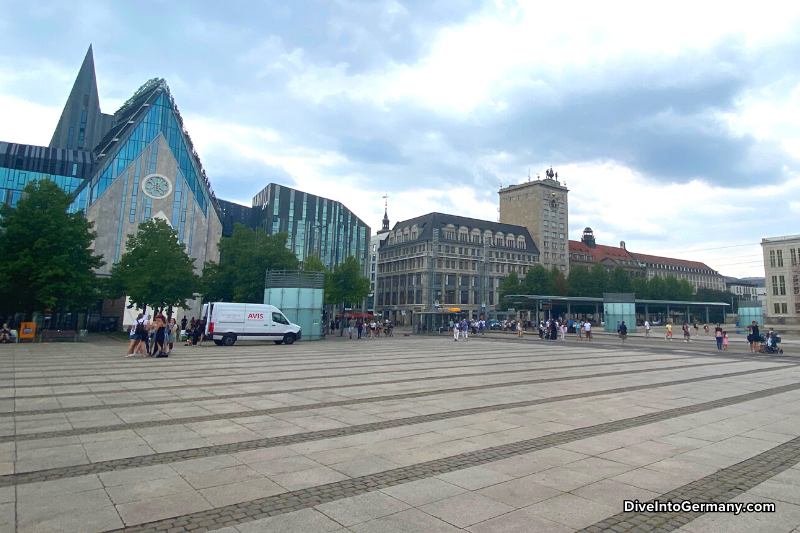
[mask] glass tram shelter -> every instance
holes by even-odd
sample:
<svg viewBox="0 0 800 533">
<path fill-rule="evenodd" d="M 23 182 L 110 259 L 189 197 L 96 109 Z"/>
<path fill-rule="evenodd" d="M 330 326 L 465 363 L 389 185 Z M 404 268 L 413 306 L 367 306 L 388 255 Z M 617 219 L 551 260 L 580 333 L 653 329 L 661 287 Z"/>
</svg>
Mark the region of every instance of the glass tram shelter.
<svg viewBox="0 0 800 533">
<path fill-rule="evenodd" d="M 506 295 L 505 300 L 519 309 L 529 309 L 531 313 L 531 320 L 539 321 L 551 317 L 563 317 L 567 319 L 587 319 L 591 321 L 604 323 L 606 331 L 616 332 L 616 322 L 625 320 L 629 332 L 635 332 L 637 323 L 643 323 L 646 318 L 653 324 L 664 324 L 668 321 L 675 323 L 690 323 L 694 319 L 704 323 L 717 322 L 725 322 L 726 310 L 732 304 L 717 302 L 703 302 L 636 299 L 634 293 L 605 293 L 602 298 L 531 295 Z"/>
</svg>

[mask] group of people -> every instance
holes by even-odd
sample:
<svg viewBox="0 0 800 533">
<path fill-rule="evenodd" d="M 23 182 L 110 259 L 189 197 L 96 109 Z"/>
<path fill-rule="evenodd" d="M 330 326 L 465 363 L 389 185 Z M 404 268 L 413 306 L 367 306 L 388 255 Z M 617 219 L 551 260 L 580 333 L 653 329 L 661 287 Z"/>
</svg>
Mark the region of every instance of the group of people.
<svg viewBox="0 0 800 533">
<path fill-rule="evenodd" d="M 330 324 L 333 331 L 340 329 L 340 336 L 343 336 L 346 325 L 350 340 L 353 339 L 355 334 L 357 340 L 370 338 L 369 339 L 378 338 L 382 336 L 389 337 L 393 337 L 393 332 L 394 326 L 393 322 L 387 319 L 383 321 L 374 317 L 370 320 L 358 318 L 359 319 L 350 318 L 340 321 L 338 318 Z"/>
<path fill-rule="evenodd" d="M 574 320 L 562 321 L 552 318 L 544 321 L 540 321 L 538 325 L 538 333 L 540 339 L 558 340 L 566 340 L 566 334 L 575 334 L 581 341 L 584 337 L 588 340 L 591 340 L 592 330 L 591 322 L 582 320 Z M 521 337 L 521 330 L 518 336 Z"/>
<path fill-rule="evenodd" d="M 454 337 L 454 341 L 458 341 L 461 338 L 466 341 L 469 337 L 470 329 L 475 334 L 484 334 L 486 327 L 486 323 L 484 319 L 474 320 L 463 318 L 460 320 L 450 320 L 449 325 L 450 329 L 453 333 Z"/>
<path fill-rule="evenodd" d="M 175 318 L 168 318 L 162 313 L 158 313 L 151 321 L 151 316 L 140 312 L 129 330 L 130 343 L 126 353 L 126 357 L 145 357 L 166 358 L 171 354 L 175 343 L 179 341 L 180 332 L 185 332 L 187 339 L 186 346 L 198 346 L 202 344 L 205 327 L 205 320 L 195 320 L 194 316 L 190 321 L 184 316 L 179 325 Z"/>
</svg>

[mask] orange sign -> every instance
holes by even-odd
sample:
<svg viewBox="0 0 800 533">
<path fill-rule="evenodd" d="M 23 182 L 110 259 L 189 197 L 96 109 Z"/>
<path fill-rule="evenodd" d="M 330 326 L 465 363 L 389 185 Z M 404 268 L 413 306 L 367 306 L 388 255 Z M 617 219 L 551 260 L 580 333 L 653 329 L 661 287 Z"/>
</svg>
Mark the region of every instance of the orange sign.
<svg viewBox="0 0 800 533">
<path fill-rule="evenodd" d="M 36 325 L 34 322 L 21 322 L 19 330 L 19 339 L 34 339 L 35 335 Z"/>
</svg>

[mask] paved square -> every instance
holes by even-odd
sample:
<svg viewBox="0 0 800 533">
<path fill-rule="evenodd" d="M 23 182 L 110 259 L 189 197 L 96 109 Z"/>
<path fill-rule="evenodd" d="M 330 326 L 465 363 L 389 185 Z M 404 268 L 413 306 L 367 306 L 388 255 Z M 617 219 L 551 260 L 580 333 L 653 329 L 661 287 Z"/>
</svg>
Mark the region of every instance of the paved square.
<svg viewBox="0 0 800 533">
<path fill-rule="evenodd" d="M 594 342 L 522 340 L 497 334 L 455 343 L 450 336 L 415 336 L 355 341 L 337 338 L 288 346 L 242 343 L 232 347 L 178 347 L 170 359 L 125 359 L 125 345 L 103 337 L 86 344 L 0 345 L 0 532 L 157 532 L 351 532 L 708 531 L 794 531 L 800 524 L 800 358 L 755 356 L 738 347 L 721 354 L 708 342 L 672 343 L 657 339 L 632 339 L 623 348 L 615 338 L 599 336 Z M 623 500 L 752 503 L 775 503 L 775 513 L 667 512 L 623 511 Z"/>
</svg>

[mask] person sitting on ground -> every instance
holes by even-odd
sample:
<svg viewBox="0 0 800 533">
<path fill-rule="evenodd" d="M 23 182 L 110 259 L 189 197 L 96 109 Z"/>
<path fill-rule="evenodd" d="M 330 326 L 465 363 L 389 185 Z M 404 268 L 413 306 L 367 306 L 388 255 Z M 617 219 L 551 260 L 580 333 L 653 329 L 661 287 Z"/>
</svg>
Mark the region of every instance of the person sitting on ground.
<svg viewBox="0 0 800 533">
<path fill-rule="evenodd" d="M 8 326 L 5 322 L 0 330 L 0 343 L 10 343 L 11 341 L 11 331 Z"/>
</svg>

